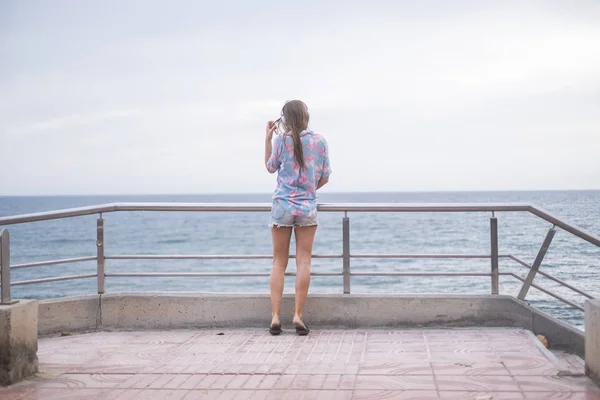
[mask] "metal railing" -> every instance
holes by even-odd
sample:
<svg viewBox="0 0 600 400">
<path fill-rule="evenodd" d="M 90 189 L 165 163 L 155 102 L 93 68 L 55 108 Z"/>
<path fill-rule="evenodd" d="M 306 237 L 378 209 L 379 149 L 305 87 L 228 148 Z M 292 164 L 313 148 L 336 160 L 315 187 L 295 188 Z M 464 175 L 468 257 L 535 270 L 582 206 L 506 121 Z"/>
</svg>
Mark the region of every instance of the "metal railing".
<svg viewBox="0 0 600 400">
<path fill-rule="evenodd" d="M 538 273 L 556 283 L 589 299 L 594 299 L 591 295 L 539 270 L 556 231 L 557 227 L 600 248 L 600 238 L 576 226 L 563 221 L 538 207 L 528 204 L 386 204 L 354 203 L 350 204 L 320 204 L 317 209 L 321 212 L 342 212 L 342 254 L 314 254 L 312 258 L 343 259 L 341 272 L 327 273 L 311 273 L 312 276 L 339 276 L 343 278 L 343 294 L 350 294 L 351 277 L 378 276 L 452 276 L 491 277 L 491 294 L 499 295 L 499 276 L 509 276 L 523 282 L 518 298 L 524 301 L 530 288 L 533 287 L 576 309 L 583 311 L 581 307 L 548 290 L 532 283 Z M 269 212 L 271 204 L 173 203 L 116 203 L 102 205 L 4 217 L 0 217 L 0 226 L 51 220 L 97 214 L 96 244 L 97 250 L 96 256 L 82 257 L 27 263 L 10 266 L 10 254 L 9 235 L 7 230 L 0 231 L 1 255 L 1 304 L 11 304 L 10 287 L 15 286 L 97 277 L 97 294 L 105 294 L 105 279 L 112 277 L 268 277 L 268 273 L 143 272 L 107 273 L 105 267 L 107 260 L 167 260 L 218 259 L 223 260 L 272 259 L 271 255 L 119 255 L 109 256 L 105 255 L 104 223 L 103 214 L 122 211 L 139 212 L 167 211 L 206 212 Z M 389 212 L 400 213 L 423 212 L 427 213 L 440 212 L 456 213 L 467 212 L 480 212 L 491 213 L 490 224 L 490 253 L 477 255 L 467 254 L 353 254 L 350 250 L 350 219 L 348 214 L 353 212 Z M 498 222 L 495 212 L 528 212 L 552 224 L 531 266 L 512 254 L 498 254 Z M 490 259 L 490 273 L 456 272 L 351 272 L 351 259 L 376 259 Z M 10 282 L 10 270 L 80 262 L 96 260 L 96 274 L 85 274 L 47 278 L 15 282 Z M 499 259 L 508 259 L 529 270 L 527 277 L 523 278 L 512 272 L 499 272 Z M 296 275 L 287 272 L 287 276 Z"/>
</svg>

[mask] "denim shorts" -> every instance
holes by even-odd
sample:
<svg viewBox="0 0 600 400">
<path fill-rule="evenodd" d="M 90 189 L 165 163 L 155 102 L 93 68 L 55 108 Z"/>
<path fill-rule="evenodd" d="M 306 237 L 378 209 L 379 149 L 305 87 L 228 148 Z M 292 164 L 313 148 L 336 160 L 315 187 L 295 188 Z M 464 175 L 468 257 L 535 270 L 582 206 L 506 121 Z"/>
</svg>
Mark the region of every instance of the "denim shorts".
<svg viewBox="0 0 600 400">
<path fill-rule="evenodd" d="M 271 219 L 269 227 L 303 227 L 318 226 L 316 212 L 314 217 L 299 217 L 294 215 L 290 213 L 281 205 L 279 201 L 274 201 L 272 205 L 271 215 Z"/>
</svg>

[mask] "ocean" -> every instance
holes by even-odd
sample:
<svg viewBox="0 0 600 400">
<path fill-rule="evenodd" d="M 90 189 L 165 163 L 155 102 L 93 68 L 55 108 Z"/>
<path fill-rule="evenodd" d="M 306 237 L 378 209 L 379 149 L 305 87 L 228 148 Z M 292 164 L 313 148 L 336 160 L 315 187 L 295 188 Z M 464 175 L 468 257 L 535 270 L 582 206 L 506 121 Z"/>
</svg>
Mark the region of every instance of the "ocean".
<svg viewBox="0 0 600 400">
<path fill-rule="evenodd" d="M 179 254 L 270 254 L 271 248 L 268 213 L 184 212 L 124 212 L 104 214 L 106 255 Z M 350 213 L 351 237 L 351 253 L 451 254 L 490 254 L 489 213 Z M 526 202 L 536 204 L 557 216 L 596 235 L 600 235 L 600 191 L 541 191 L 533 192 L 361 193 L 320 193 L 321 203 L 379 202 L 418 203 Z M 0 227 L 9 229 L 11 236 L 11 264 L 96 255 L 96 216 L 81 217 Z M 0 197 L 0 216 L 4 216 L 116 202 L 203 202 L 270 203 L 270 194 L 214 195 L 56 196 Z M 596 297 L 600 296 L 600 249 L 559 229 L 540 269 Z M 352 277 L 351 293 L 441 294 L 489 294 L 491 289 L 490 277 Z M 269 293 L 268 278 L 106 278 L 106 292 L 133 291 L 230 292 Z M 270 272 L 270 260 L 107 260 L 106 272 Z M 533 262 L 550 224 L 528 213 L 497 213 L 499 228 L 499 254 L 512 254 L 529 263 Z M 437 259 L 351 259 L 351 271 L 490 272 L 489 259 L 446 260 Z M 12 287 L 13 298 L 47 298 L 96 293 L 96 279 L 92 278 Z M 342 254 L 342 213 L 322 212 L 313 254 Z M 95 261 L 12 270 L 12 282 L 58 276 L 95 273 Z M 532 305 L 582 330 L 584 313 L 563 304 L 532 287 L 527 298 Z M 342 293 L 342 277 L 312 277 L 310 293 Z M 579 305 L 583 305 L 585 298 L 539 275 L 534 282 Z M 338 272 L 342 270 L 342 259 L 313 259 L 312 272 Z M 516 296 L 522 284 L 512 277 L 500 276 L 500 293 Z M 508 259 L 500 259 L 500 272 L 513 272 L 525 277 L 527 269 Z M 285 293 L 294 293 L 293 277 L 287 277 Z M 292 259 L 287 271 L 296 271 Z"/>
</svg>

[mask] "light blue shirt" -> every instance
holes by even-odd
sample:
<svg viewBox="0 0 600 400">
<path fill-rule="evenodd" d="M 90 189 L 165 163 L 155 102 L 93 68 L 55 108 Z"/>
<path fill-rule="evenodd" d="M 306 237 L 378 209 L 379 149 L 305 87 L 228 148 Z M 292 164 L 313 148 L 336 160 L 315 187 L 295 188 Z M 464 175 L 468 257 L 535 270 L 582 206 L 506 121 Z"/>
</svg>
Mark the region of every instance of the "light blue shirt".
<svg viewBox="0 0 600 400">
<path fill-rule="evenodd" d="M 329 160 L 327 143 L 324 137 L 308 129 L 299 134 L 302 142 L 305 167 L 301 169 L 295 158 L 293 139 L 290 133 L 278 135 L 274 139 L 272 153 L 267 163 L 267 168 L 270 173 L 278 172 L 277 179 L 277 185 L 273 197 L 274 201 L 279 201 L 288 213 L 300 217 L 312 217 L 316 216 L 317 200 L 316 192 L 319 179 L 330 176 L 331 172 Z"/>
</svg>

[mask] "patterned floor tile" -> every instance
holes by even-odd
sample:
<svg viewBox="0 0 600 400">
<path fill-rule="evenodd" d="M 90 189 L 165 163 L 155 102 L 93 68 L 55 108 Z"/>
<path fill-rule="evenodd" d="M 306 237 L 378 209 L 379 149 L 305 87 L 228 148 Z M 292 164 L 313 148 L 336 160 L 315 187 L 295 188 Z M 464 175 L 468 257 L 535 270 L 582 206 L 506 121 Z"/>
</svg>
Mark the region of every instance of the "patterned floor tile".
<svg viewBox="0 0 600 400">
<path fill-rule="evenodd" d="M 162 400 L 181 400 L 185 398 L 189 395 L 190 391 L 184 390 L 173 390 L 151 389 L 147 389 L 141 391 L 137 393 L 135 399 Z"/>
<path fill-rule="evenodd" d="M 92 389 L 115 388 L 125 381 L 131 378 L 131 375 L 109 374 L 67 374 L 52 378 L 38 378 L 32 380 L 32 386 L 36 388 L 77 389 Z"/>
<path fill-rule="evenodd" d="M 315 393 L 319 397 L 308 399 L 309 400 L 351 400 L 355 398 L 352 391 L 336 390 L 338 391 L 332 390 L 322 390 Z"/>
<path fill-rule="evenodd" d="M 474 362 L 470 363 L 452 362 L 432 362 L 433 371 L 436 376 L 457 375 L 471 376 L 482 375 L 500 375 L 509 376 L 509 371 L 502 362 L 498 361 L 499 362 Z"/>
<path fill-rule="evenodd" d="M 8 388 L 0 388 L 1 400 L 82 398 L 86 400 L 101 399 L 234 399 L 238 400 L 291 399 L 438 399 L 485 399 L 491 395 L 493 400 L 532 398 L 597 400 L 600 389 L 584 377 L 559 377 L 556 360 L 569 366 L 569 370 L 581 373 L 583 366 L 579 358 L 566 354 L 549 357 L 530 333 L 520 329 L 481 328 L 477 329 L 340 330 L 314 329 L 308 337 L 298 337 L 290 331 L 274 338 L 263 330 L 219 330 L 152 332 L 103 332 L 39 339 L 40 376 Z"/>
<path fill-rule="evenodd" d="M 593 392 L 600 393 L 600 388 L 585 377 L 572 377 L 550 376 L 515 376 L 515 379 L 524 392 L 542 391 L 567 392 Z"/>
<path fill-rule="evenodd" d="M 566 353 L 563 351 L 553 351 L 554 354 L 558 359 L 561 363 L 561 369 L 563 369 L 574 375 L 579 374 L 585 374 L 585 361 L 580 357 L 576 355 Z"/>
<path fill-rule="evenodd" d="M 440 391 L 439 394 L 441 400 L 523 400 L 524 398 L 521 392 L 501 392 L 479 391 Z"/>
<path fill-rule="evenodd" d="M 197 400 L 201 399 L 212 400 L 217 400 L 223 391 L 221 390 L 206 390 L 193 390 L 188 392 L 182 400 Z"/>
<path fill-rule="evenodd" d="M 355 390 L 395 390 L 399 391 L 414 390 L 436 390 L 433 376 L 411 376 L 407 375 L 401 376 L 377 375 L 356 376 Z"/>
<path fill-rule="evenodd" d="M 478 391 L 519 392 L 520 388 L 511 376 L 437 376 L 436 381 L 439 391 Z"/>
<path fill-rule="evenodd" d="M 529 392 L 524 392 L 525 399 L 538 400 L 600 400 L 600 393 L 594 392 Z"/>
<path fill-rule="evenodd" d="M 144 391 L 141 389 L 114 389 L 107 392 L 105 396 L 106 400 L 110 399 L 111 400 L 131 400 L 140 399 L 140 394 Z M 183 391 L 181 392 L 187 393 L 187 391 Z"/>
<path fill-rule="evenodd" d="M 432 368 L 430 363 L 426 360 L 422 361 L 409 363 L 385 362 L 378 362 L 370 361 L 361 363 L 358 372 L 359 375 L 432 375 Z"/>
<path fill-rule="evenodd" d="M 108 394 L 108 390 L 98 389 L 74 389 L 42 388 L 37 388 L 29 392 L 26 396 L 21 399 L 26 400 L 40 400 L 44 399 L 61 400 L 79 400 L 83 399 L 88 400 L 103 400 L 107 398 Z"/>
<path fill-rule="evenodd" d="M 437 391 L 406 391 L 382 390 L 378 391 L 370 390 L 365 390 L 363 391 L 354 391 L 353 400 L 382 400 L 386 399 L 395 400 L 438 400 L 439 398 Z"/>
<path fill-rule="evenodd" d="M 450 362 L 473 363 L 498 362 L 502 359 L 494 352 L 491 351 L 486 353 L 482 352 L 473 353 L 463 352 L 430 352 L 428 355 L 429 360 L 432 362 Z"/>
<path fill-rule="evenodd" d="M 10 387 L 0 387 L 0 399 L 5 400 L 19 400 L 25 397 L 32 389 L 29 387 L 20 387 L 16 386 Z"/>
</svg>

